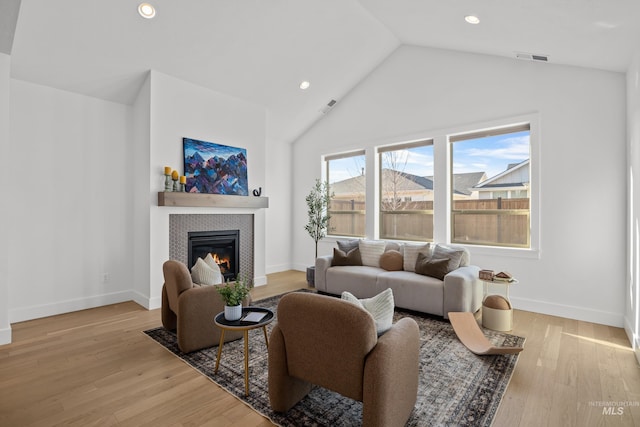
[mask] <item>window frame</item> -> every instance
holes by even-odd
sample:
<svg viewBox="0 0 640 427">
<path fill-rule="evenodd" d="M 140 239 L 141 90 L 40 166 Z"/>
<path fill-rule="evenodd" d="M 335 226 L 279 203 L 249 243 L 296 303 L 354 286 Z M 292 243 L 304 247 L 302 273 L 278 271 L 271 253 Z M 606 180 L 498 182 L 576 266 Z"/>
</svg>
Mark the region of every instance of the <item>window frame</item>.
<svg viewBox="0 0 640 427">
<path fill-rule="evenodd" d="M 365 226 L 363 235 L 356 234 L 332 233 L 330 228 L 327 229 L 327 237 L 342 237 L 363 238 L 367 236 L 366 223 L 367 216 L 366 209 L 367 192 L 366 183 L 365 179 L 364 197 L 365 195 L 365 209 L 359 210 L 335 210 L 327 209 L 327 214 L 331 215 L 334 214 L 346 214 L 363 215 Z M 365 149 L 361 149 L 337 154 L 326 155 L 322 158 L 325 166 L 325 179 L 328 183 L 330 179 L 330 161 L 348 158 L 352 157 L 363 156 L 365 164 L 364 169 L 366 179 L 366 170 L 368 169 L 366 151 Z M 329 184 L 328 189 L 329 193 L 331 190 L 331 184 Z"/>
<path fill-rule="evenodd" d="M 447 188 L 450 199 L 450 206 L 449 213 L 451 226 L 450 227 L 448 241 L 454 244 L 463 244 L 473 246 L 483 246 L 501 248 L 511 248 L 530 249 L 531 245 L 531 198 L 529 198 L 529 208 L 526 212 L 520 209 L 454 209 L 454 189 L 452 185 Z M 488 242 L 472 242 L 455 239 L 455 217 L 458 215 L 496 215 L 498 223 L 502 217 L 526 216 L 528 225 L 526 232 L 525 244 L 510 243 L 498 243 L 492 244 Z M 503 126 L 480 129 L 475 131 L 459 133 L 454 135 L 449 135 L 450 167 L 450 172 L 451 182 L 453 181 L 454 171 L 453 165 L 455 161 L 453 154 L 453 148 L 456 143 L 484 138 L 494 136 L 507 135 L 525 131 L 529 132 L 529 155 L 528 159 L 529 175 L 529 188 L 531 188 L 531 128 L 530 123 L 526 122 Z M 496 199 L 495 193 L 503 193 L 505 196 L 498 196 L 497 199 L 509 199 L 512 191 L 511 187 L 507 189 L 491 191 L 491 197 L 487 201 Z M 500 229 L 496 232 L 500 235 Z"/>
<path fill-rule="evenodd" d="M 383 232 L 383 214 L 394 215 L 418 215 L 431 216 L 432 220 L 431 227 L 433 231 L 433 219 L 435 215 L 434 209 L 424 209 L 402 210 L 391 211 L 383 209 L 384 192 L 383 183 L 383 157 L 385 153 L 407 149 L 431 146 L 433 151 L 434 141 L 431 137 L 426 139 L 382 146 L 376 148 L 376 154 L 378 158 L 378 166 L 376 169 L 376 179 L 378 183 L 378 197 L 376 205 L 376 215 L 378 219 L 377 237 L 386 240 L 409 241 L 419 241 L 430 242 L 434 241 L 433 234 L 431 238 L 417 239 L 397 238 L 393 236 L 386 236 Z M 432 194 L 435 189 L 431 188 Z"/>
</svg>

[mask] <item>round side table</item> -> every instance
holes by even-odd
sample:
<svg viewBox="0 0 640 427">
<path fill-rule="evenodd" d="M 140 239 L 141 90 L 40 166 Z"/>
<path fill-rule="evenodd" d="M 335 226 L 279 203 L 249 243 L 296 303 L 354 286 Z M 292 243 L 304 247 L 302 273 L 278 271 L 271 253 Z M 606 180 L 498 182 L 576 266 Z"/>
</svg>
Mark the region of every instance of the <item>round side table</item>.
<svg viewBox="0 0 640 427">
<path fill-rule="evenodd" d="M 248 306 L 242 308 L 242 317 L 236 321 L 228 321 L 224 316 L 224 312 L 217 314 L 214 319 L 215 324 L 221 329 L 221 334 L 214 373 L 217 373 L 221 356 L 224 340 L 225 331 L 243 331 L 244 347 L 244 360 L 245 382 L 245 395 L 249 395 L 249 370 L 248 363 L 249 357 L 248 338 L 249 340 L 248 332 L 253 329 L 262 328 L 264 334 L 265 342 L 268 349 L 268 338 L 266 326 L 274 320 L 274 312 L 265 308 Z M 253 313 L 265 314 L 259 321 L 245 321 L 244 318 Z"/>
</svg>

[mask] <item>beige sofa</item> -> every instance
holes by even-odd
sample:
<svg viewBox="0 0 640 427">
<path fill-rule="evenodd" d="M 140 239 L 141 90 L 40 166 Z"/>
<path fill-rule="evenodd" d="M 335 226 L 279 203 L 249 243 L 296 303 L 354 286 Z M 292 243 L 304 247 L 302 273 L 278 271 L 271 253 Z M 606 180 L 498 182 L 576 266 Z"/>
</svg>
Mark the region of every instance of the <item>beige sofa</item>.
<svg viewBox="0 0 640 427">
<path fill-rule="evenodd" d="M 465 247 L 454 245 L 441 245 L 447 248 L 463 251 L 459 267 L 445 275 L 443 280 L 402 269 L 398 271 L 389 271 L 380 267 L 365 265 L 332 266 L 333 256 L 324 256 L 317 258 L 315 265 L 315 288 L 322 293 L 339 295 L 346 290 L 359 298 L 369 298 L 378 294 L 388 288 L 392 289 L 396 307 L 442 316 L 448 319 L 448 312 L 476 312 L 482 305 L 482 286 L 478 276 L 480 268 L 470 264 L 470 254 Z M 387 242 L 384 251 L 398 251 L 402 255 L 407 246 L 394 242 Z M 431 244 L 432 249 L 436 244 Z"/>
</svg>

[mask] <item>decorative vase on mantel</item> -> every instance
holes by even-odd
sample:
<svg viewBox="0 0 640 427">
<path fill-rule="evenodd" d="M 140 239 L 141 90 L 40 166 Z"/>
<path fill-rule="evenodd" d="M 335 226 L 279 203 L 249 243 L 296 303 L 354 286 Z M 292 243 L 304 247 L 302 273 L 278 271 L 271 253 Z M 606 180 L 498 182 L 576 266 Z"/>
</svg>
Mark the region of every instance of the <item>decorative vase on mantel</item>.
<svg viewBox="0 0 640 427">
<path fill-rule="evenodd" d="M 231 321 L 235 321 L 239 320 L 242 316 L 242 304 L 239 304 L 235 306 L 231 306 L 225 305 L 224 308 L 224 316 L 226 320 Z"/>
</svg>

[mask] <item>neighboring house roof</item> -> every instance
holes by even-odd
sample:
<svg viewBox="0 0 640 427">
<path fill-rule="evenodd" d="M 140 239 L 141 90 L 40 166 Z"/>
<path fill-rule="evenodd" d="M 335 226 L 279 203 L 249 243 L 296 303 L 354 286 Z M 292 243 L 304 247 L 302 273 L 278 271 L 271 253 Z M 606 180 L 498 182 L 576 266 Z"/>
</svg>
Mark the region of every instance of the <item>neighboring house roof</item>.
<svg viewBox="0 0 640 427">
<path fill-rule="evenodd" d="M 383 179 L 388 180 L 392 179 L 391 174 L 395 172 L 399 178 L 397 182 L 397 191 L 405 191 L 433 190 L 433 177 L 429 176 L 423 177 L 403 172 L 397 172 L 386 168 L 382 170 L 383 175 Z M 457 194 L 470 195 L 475 185 L 487 176 L 484 172 L 461 173 L 454 175 L 454 192 Z M 331 185 L 331 190 L 334 195 L 338 196 L 342 194 L 351 194 L 364 191 L 365 187 L 365 175 L 359 176 L 336 182 Z"/>
<path fill-rule="evenodd" d="M 429 178 L 419 176 L 403 172 L 395 171 L 391 169 L 383 169 L 382 173 L 383 175 L 383 179 L 389 180 L 393 179 L 392 176 L 395 172 L 400 178 L 398 184 L 398 189 L 405 191 L 412 190 L 421 190 L 425 189 L 429 190 L 433 190 L 433 180 Z"/>
<path fill-rule="evenodd" d="M 530 160 L 527 159 L 517 164 L 509 164 L 506 170 L 488 179 L 477 184 L 472 188 L 479 189 L 512 187 L 524 187 L 529 183 L 528 172 L 523 175 L 523 169 L 529 167 Z M 526 176 L 526 180 L 522 178 Z"/>
<path fill-rule="evenodd" d="M 340 181 L 330 184 L 330 190 L 334 195 L 347 194 L 351 194 L 360 192 L 364 192 L 365 188 L 365 175 L 360 175 L 355 177 Z"/>
<path fill-rule="evenodd" d="M 473 187 L 482 181 L 486 179 L 486 172 L 472 172 L 470 173 L 462 173 L 453 175 L 453 186 L 456 191 L 463 194 L 467 195 L 471 195 Z"/>
<path fill-rule="evenodd" d="M 461 173 L 453 175 L 453 184 L 455 194 L 471 195 L 473 187 L 486 178 L 486 172 L 470 172 L 468 173 Z M 425 177 L 430 180 L 434 177 L 431 176 Z"/>
</svg>

